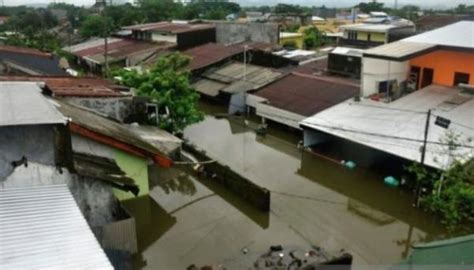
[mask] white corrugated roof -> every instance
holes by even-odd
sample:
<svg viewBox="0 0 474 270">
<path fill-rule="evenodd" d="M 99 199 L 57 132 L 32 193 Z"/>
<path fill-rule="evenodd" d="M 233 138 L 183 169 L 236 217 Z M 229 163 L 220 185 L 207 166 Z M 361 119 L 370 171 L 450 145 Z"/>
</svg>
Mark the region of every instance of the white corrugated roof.
<svg viewBox="0 0 474 270">
<path fill-rule="evenodd" d="M 401 26 L 386 24 L 370 24 L 360 23 L 358 24 L 344 25 L 340 26 L 340 29 L 358 31 L 377 32 L 384 33 L 393 28 L 397 28 Z"/>
<path fill-rule="evenodd" d="M 466 48 L 474 49 L 474 21 L 462 21 L 452 24 L 430 31 L 417 35 L 404 39 L 401 41 L 423 43 L 447 46 Z"/>
<path fill-rule="evenodd" d="M 411 160 L 420 160 L 420 149 L 424 135 L 425 124 L 428 110 L 433 108 L 433 114 L 452 120 L 449 130 L 461 135 L 459 143 L 474 147 L 474 141 L 468 139 L 474 137 L 474 98 L 468 96 L 464 97 L 459 97 L 460 90 L 436 85 L 432 85 L 424 89 L 415 92 L 390 103 L 386 103 L 367 100 L 356 102 L 349 100 L 328 109 L 304 120 L 299 124 L 318 130 L 398 156 Z M 426 164 L 436 168 L 444 168 L 447 162 L 447 147 L 433 143 L 429 143 L 427 147 Z M 430 124 L 428 142 L 439 142 L 446 136 L 446 130 L 434 124 L 436 116 L 432 116 Z M 460 148 L 454 153 L 467 160 L 474 155 L 474 148 Z M 455 99 L 465 102 L 458 105 L 448 104 Z M 402 140 L 393 137 L 404 137 L 412 140 Z"/>
<path fill-rule="evenodd" d="M 0 82 L 0 126 L 24 125 L 45 124 L 57 124 L 66 123 L 66 118 L 42 95 L 41 90 L 37 83 L 29 82 Z"/>
<path fill-rule="evenodd" d="M 53 185 L 36 187 L 0 189 L 0 269 L 113 269 L 113 268 L 89 227 L 66 185 Z"/>
</svg>

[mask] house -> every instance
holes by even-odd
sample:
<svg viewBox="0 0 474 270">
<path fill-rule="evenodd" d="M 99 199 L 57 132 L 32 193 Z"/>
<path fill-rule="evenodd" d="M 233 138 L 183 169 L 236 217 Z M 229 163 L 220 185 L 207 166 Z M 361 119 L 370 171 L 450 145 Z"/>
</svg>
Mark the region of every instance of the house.
<svg viewBox="0 0 474 270">
<path fill-rule="evenodd" d="M 107 62 L 112 67 L 125 67 L 134 66 L 162 51 L 174 48 L 176 44 L 168 42 L 150 42 L 119 38 L 107 38 L 107 60 L 105 56 L 105 40 L 102 38 L 94 38 L 85 42 L 71 46 L 63 48 L 63 51 L 71 54 L 74 58 L 76 64 L 82 66 L 95 73 L 101 73 Z"/>
<path fill-rule="evenodd" d="M 451 163 L 453 155 L 462 160 L 469 160 L 472 156 L 474 144 L 471 139 L 474 135 L 473 127 L 474 103 L 473 85 L 474 71 L 471 64 L 474 60 L 474 22 L 463 21 L 393 43 L 370 49 L 363 52 L 362 67 L 363 65 L 360 98 L 346 101 L 303 120 L 300 124 L 305 131 L 305 145 L 313 148 L 329 142 L 351 143 L 351 147 L 372 153 L 367 163 L 380 162 L 389 157 L 395 157 L 402 162 L 421 162 L 433 168 L 444 169 Z M 449 147 L 447 141 L 450 134 L 454 134 L 459 142 L 459 147 Z M 358 155 L 346 152 L 340 159 L 357 159 Z"/>
<path fill-rule="evenodd" d="M 2 230 L 0 230 L 0 237 L 2 244 L 0 251 L 0 265 L 5 269 L 31 269 L 35 268 L 52 269 L 114 269 L 82 214 L 71 193 L 66 185 L 46 185 L 44 186 L 13 188 L 0 188 L 0 211 L 2 218 Z"/>
<path fill-rule="evenodd" d="M 362 58 L 363 50 L 354 48 L 341 47 L 337 47 L 328 54 L 328 63 L 327 70 L 332 73 L 350 77 L 359 78 L 361 73 L 362 65 Z"/>
<path fill-rule="evenodd" d="M 358 82 L 341 79 L 333 76 L 316 76 L 297 72 L 293 72 L 261 88 L 257 91 L 247 95 L 246 101 L 246 105 L 253 109 L 258 116 L 296 129 L 300 129 L 299 122 L 308 117 L 355 96 L 359 90 Z"/>
<path fill-rule="evenodd" d="M 193 85 L 198 92 L 208 97 L 217 98 L 222 98 L 227 101 L 233 94 L 245 93 L 249 91 L 255 90 L 273 81 L 282 75 L 282 73 L 278 71 L 264 67 L 236 62 L 232 62 L 210 70 L 201 75 L 201 76 Z"/>
<path fill-rule="evenodd" d="M 183 50 L 211 42 L 216 42 L 216 27 L 212 24 L 196 24 L 185 22 L 179 22 L 175 21 L 171 22 L 165 21 L 161 22 L 142 24 L 122 27 L 123 30 L 127 30 L 132 32 L 132 39 L 137 40 L 151 42 L 166 42 L 175 44 L 179 50 Z"/>
<path fill-rule="evenodd" d="M 128 88 L 118 85 L 110 80 L 94 77 L 86 77 L 40 76 L 0 76 L 0 81 L 36 82 L 44 84 L 42 88 L 43 94 L 70 103 L 85 107 L 96 111 L 105 115 L 110 118 L 123 122 L 132 113 L 133 101 L 132 95 Z"/>
<path fill-rule="evenodd" d="M 47 53 L 34 49 L 10 46 L 4 45 L 0 45 L 0 74 L 17 75 L 32 75 L 63 76 L 67 75 L 66 71 L 60 67 L 60 60 L 55 54 Z"/>
<path fill-rule="evenodd" d="M 386 98 L 394 99 L 406 93 L 434 84 L 450 87 L 456 86 L 461 83 L 474 84 L 474 66 L 470 64 L 474 62 L 474 21 L 463 21 L 434 30 L 410 37 L 394 43 L 366 50 L 363 57 L 362 85 L 361 94 L 364 97 L 386 92 Z"/>
<path fill-rule="evenodd" d="M 304 42 L 304 35 L 305 34 L 301 33 L 300 33 L 280 32 L 279 44 L 283 46 L 284 47 L 290 47 L 294 49 L 302 49 L 305 47 Z"/>
<path fill-rule="evenodd" d="M 383 21 L 374 21 L 339 26 L 342 32 L 343 30 L 343 36 L 340 40 L 340 45 L 349 45 L 364 48 L 372 47 L 392 42 L 414 34 L 415 32 L 415 27 L 413 23 L 405 20 L 401 21 L 386 21 L 387 19 L 382 18 Z M 375 20 L 379 20 L 381 19 L 375 18 Z"/>
</svg>

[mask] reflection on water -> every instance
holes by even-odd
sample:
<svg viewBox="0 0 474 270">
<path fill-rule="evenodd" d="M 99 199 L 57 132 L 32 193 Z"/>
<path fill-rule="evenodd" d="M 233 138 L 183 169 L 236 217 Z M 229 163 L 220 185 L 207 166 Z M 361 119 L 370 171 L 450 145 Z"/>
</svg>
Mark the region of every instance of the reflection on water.
<svg viewBox="0 0 474 270">
<path fill-rule="evenodd" d="M 258 137 L 253 130 L 258 123 L 237 118 L 227 119 L 217 119 L 208 116 L 205 121 L 189 128 L 184 132 L 186 137 L 211 155 L 272 192 L 271 213 L 265 214 L 255 209 L 230 192 L 208 179 L 200 177 L 184 166 L 166 170 L 160 169 L 152 172 L 151 189 L 150 195 L 156 203 L 147 202 L 143 208 L 132 203 L 126 206 L 133 214 L 138 213 L 137 221 L 142 262 L 147 262 L 136 267 L 168 269 L 184 268 L 191 264 L 206 265 L 212 263 L 223 263 L 231 269 L 241 268 L 253 258 L 241 253 L 243 247 L 255 252 L 264 251 L 271 245 L 280 244 L 291 246 L 318 245 L 330 250 L 346 249 L 354 255 L 356 265 L 386 265 L 398 262 L 406 256 L 410 245 L 415 242 L 438 238 L 444 234 L 441 226 L 430 216 L 412 207 L 411 194 L 402 190 L 390 188 L 383 184 L 383 175 L 359 169 L 348 170 L 339 165 L 298 150 L 295 146 L 300 138 L 297 134 L 272 129 L 266 137 Z M 207 106 L 208 112 L 221 113 L 225 110 L 215 106 Z"/>
</svg>

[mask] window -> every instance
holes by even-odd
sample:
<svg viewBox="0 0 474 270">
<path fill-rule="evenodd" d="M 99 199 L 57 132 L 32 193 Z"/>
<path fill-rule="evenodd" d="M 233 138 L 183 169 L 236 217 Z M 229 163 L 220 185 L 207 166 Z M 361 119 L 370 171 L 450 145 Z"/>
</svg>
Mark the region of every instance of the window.
<svg viewBox="0 0 474 270">
<path fill-rule="evenodd" d="M 455 72 L 454 79 L 454 81 L 453 85 L 456 86 L 457 86 L 462 83 L 463 84 L 469 84 L 470 78 L 470 74 L 458 72 Z"/>
<path fill-rule="evenodd" d="M 355 31 L 348 31 L 348 39 L 353 40 L 357 40 L 357 32 Z"/>
</svg>

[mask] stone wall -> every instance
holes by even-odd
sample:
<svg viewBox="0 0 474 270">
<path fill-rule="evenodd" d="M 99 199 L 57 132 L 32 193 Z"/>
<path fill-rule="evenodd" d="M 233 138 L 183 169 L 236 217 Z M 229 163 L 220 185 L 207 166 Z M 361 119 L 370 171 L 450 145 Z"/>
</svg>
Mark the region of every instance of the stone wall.
<svg viewBox="0 0 474 270">
<path fill-rule="evenodd" d="M 223 165 L 216 161 L 216 162 L 204 164 L 204 171 L 215 181 L 221 184 L 255 207 L 262 211 L 269 212 L 270 210 L 270 191 L 265 188 L 259 186 L 248 179 L 233 171 L 230 167 Z M 187 144 L 183 144 L 183 150 L 187 151 L 196 157 L 200 161 L 208 161 L 212 159 L 204 152 L 198 149 L 195 146 Z"/>
<path fill-rule="evenodd" d="M 258 42 L 262 42 L 274 44 L 278 44 L 279 40 L 279 28 L 278 24 L 272 23 L 247 23 L 227 22 L 223 22 L 215 22 L 216 26 L 216 40 L 218 43 L 231 44 L 248 41 Z"/>
</svg>

